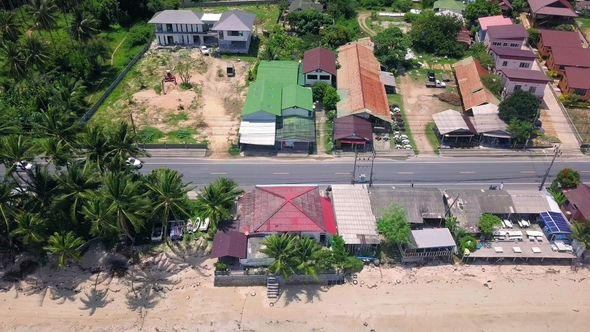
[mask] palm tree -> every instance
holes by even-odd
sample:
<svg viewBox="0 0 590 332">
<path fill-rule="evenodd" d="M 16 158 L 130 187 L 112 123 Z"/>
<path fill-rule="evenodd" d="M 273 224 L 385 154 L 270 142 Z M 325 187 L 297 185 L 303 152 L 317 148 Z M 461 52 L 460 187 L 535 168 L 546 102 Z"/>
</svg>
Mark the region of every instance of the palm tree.
<svg viewBox="0 0 590 332">
<path fill-rule="evenodd" d="M 68 110 L 61 110 L 55 107 L 50 107 L 46 110 L 41 112 L 41 121 L 34 126 L 38 136 L 43 137 L 50 137 L 69 144 L 73 146 L 76 143 L 78 134 L 81 128 L 81 125 L 75 114 Z"/>
<path fill-rule="evenodd" d="M 265 239 L 262 243 L 265 247 L 259 251 L 275 259 L 275 261 L 270 264 L 268 268 L 271 273 L 281 275 L 286 281 L 291 275 L 295 274 L 296 263 L 294 259 L 295 249 L 296 251 L 297 240 L 295 237 L 285 234 L 281 235 L 280 237 L 274 234 Z"/>
<path fill-rule="evenodd" d="M 202 189 L 199 193 L 197 200 L 197 209 L 203 218 L 209 218 L 212 225 L 216 228 L 219 222 L 231 219 L 232 217 L 230 210 L 234 204 L 237 197 L 244 192 L 240 188 L 239 190 L 237 183 L 230 179 L 221 177 L 217 179 L 213 182 Z"/>
<path fill-rule="evenodd" d="M 23 54 L 25 58 L 25 62 L 27 66 L 35 67 L 38 71 L 43 72 L 46 64 L 49 59 L 49 54 L 46 43 L 40 38 L 34 34 L 29 34 L 24 36 L 23 40 L 21 45 Z"/>
<path fill-rule="evenodd" d="M 77 237 L 73 232 L 61 233 L 56 232 L 48 238 L 48 244 L 45 249 L 59 256 L 59 267 L 66 267 L 68 259 L 72 259 L 79 262 L 82 258 L 78 249 L 84 242 L 84 241 L 81 237 Z"/>
<path fill-rule="evenodd" d="M 55 176 L 49 172 L 49 169 L 47 165 L 42 165 L 36 164 L 34 171 L 28 173 L 28 180 L 27 178 L 28 189 L 32 194 L 27 206 L 27 211 L 33 211 L 38 213 L 59 226 L 62 226 L 57 217 L 57 215 L 62 211 L 54 208 L 54 201 L 59 192 L 59 184 Z"/>
<path fill-rule="evenodd" d="M 60 140 L 54 137 L 47 137 L 36 140 L 37 149 L 43 152 L 44 158 L 48 163 L 55 165 L 58 169 L 66 165 L 71 160 L 74 158 L 74 154 L 72 148 L 69 143 L 65 142 L 64 140 Z"/>
<path fill-rule="evenodd" d="M 144 226 L 145 218 L 150 207 L 150 202 L 140 192 L 140 183 L 132 181 L 131 176 L 123 173 L 110 173 L 103 177 L 103 185 L 99 192 L 99 197 L 103 198 L 108 207 L 107 210 L 111 213 L 116 215 L 120 229 L 130 240 L 135 241 L 131 235 L 130 230 L 130 225 L 137 232 Z"/>
<path fill-rule="evenodd" d="M 9 73 L 13 79 L 17 82 L 21 80 L 26 76 L 27 72 L 26 62 L 26 58 L 22 51 L 17 44 L 12 42 L 6 41 L 1 45 L 0 49 L 0 53 L 4 59 L 4 66 L 8 68 Z"/>
<path fill-rule="evenodd" d="M 98 30 L 98 22 L 92 14 L 86 12 L 82 9 L 78 8 L 74 8 L 72 12 L 73 17 L 71 25 L 69 28 L 71 37 L 79 42 L 84 43 L 88 42 L 93 37 L 97 34 Z"/>
<path fill-rule="evenodd" d="M 35 156 L 34 145 L 29 137 L 21 135 L 12 135 L 8 136 L 0 137 L 0 160 L 6 167 L 5 177 L 11 176 L 16 169 L 16 162 L 24 160 L 31 161 Z"/>
<path fill-rule="evenodd" d="M 9 247 L 12 247 L 11 227 L 11 223 L 15 214 L 14 208 L 13 204 L 15 196 L 14 191 L 15 188 L 13 184 L 8 182 L 0 182 L 0 216 L 6 228 L 5 232 L 0 232 L 0 235 L 5 234 L 7 235 L 6 241 L 9 245 Z"/>
<path fill-rule="evenodd" d="M 57 178 L 60 193 L 56 198 L 57 205 L 64 211 L 69 211 L 72 221 L 76 222 L 79 216 L 83 211 L 83 207 L 92 197 L 92 192 L 98 188 L 99 184 L 99 180 L 95 174 L 93 168 L 90 163 L 86 163 L 84 166 L 79 163 L 70 164 L 66 172 L 61 172 Z"/>
<path fill-rule="evenodd" d="M 38 29 L 39 35 L 41 30 L 48 31 L 52 40 L 55 50 L 57 51 L 51 30 L 56 26 L 56 16 L 58 9 L 52 0 L 32 0 L 28 8 L 30 15 L 32 16 L 35 27 Z"/>
<path fill-rule="evenodd" d="M 149 193 L 153 200 L 152 215 L 161 214 L 164 216 L 163 222 L 168 221 L 171 214 L 175 220 L 180 220 L 184 217 L 190 216 L 189 207 L 189 203 L 187 193 L 195 187 L 188 187 L 190 184 L 182 182 L 182 176 L 175 170 L 164 168 L 160 168 L 152 171 L 146 178 L 146 185 L 149 189 Z"/>
<path fill-rule="evenodd" d="M 134 157 L 144 155 L 146 154 L 136 146 L 136 138 L 131 131 L 127 122 L 120 122 L 109 135 L 108 143 L 109 149 L 107 156 L 111 161 L 118 162 L 125 161 L 129 157 Z"/>
<path fill-rule="evenodd" d="M 40 243 L 44 241 L 45 221 L 37 214 L 29 212 L 23 212 L 16 215 L 15 220 L 17 227 L 11 233 L 12 236 L 19 237 L 23 244 L 28 245 L 35 243 Z"/>
<path fill-rule="evenodd" d="M 86 161 L 96 164 L 100 172 L 104 172 L 109 152 L 109 141 L 102 126 L 90 125 L 85 126 L 85 132 L 81 136 L 81 148 L 86 152 Z"/>
<path fill-rule="evenodd" d="M 318 264 L 316 264 L 316 260 L 322 248 L 316 241 L 310 238 L 304 237 L 306 238 L 298 238 L 296 245 L 296 257 L 294 257 L 294 261 L 296 265 L 296 270 L 305 274 L 306 275 L 310 275 L 317 279 L 318 268 Z"/>
<path fill-rule="evenodd" d="M 15 42 L 18 40 L 20 33 L 20 28 L 16 20 L 16 16 L 14 12 L 2 10 L 0 12 L 0 35 L 2 40 L 6 41 Z"/>
<path fill-rule="evenodd" d="M 120 234 L 122 230 L 120 228 L 115 215 L 108 210 L 108 205 L 102 197 L 94 196 L 83 206 L 82 213 L 88 221 L 92 222 L 90 232 L 94 236 L 115 235 Z"/>
<path fill-rule="evenodd" d="M 83 81 L 67 75 L 63 75 L 59 80 L 54 81 L 53 90 L 54 100 L 62 109 L 71 111 L 69 113 L 74 121 L 79 123 L 78 118 L 83 112 L 87 111 L 88 105 L 85 98 L 87 96 L 86 92 L 86 88 Z M 78 127 L 75 131 L 79 131 Z"/>
<path fill-rule="evenodd" d="M 573 223 L 572 232 L 572 237 L 585 247 L 588 250 L 590 250 L 590 221 L 588 220 L 584 220 L 584 222 L 575 222 Z"/>
</svg>

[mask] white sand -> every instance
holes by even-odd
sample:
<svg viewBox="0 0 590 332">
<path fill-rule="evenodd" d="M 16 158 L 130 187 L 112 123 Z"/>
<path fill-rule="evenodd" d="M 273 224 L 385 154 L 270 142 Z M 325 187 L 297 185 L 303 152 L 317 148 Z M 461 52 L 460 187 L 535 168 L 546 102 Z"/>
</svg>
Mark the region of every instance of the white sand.
<svg viewBox="0 0 590 332">
<path fill-rule="evenodd" d="M 212 260 L 206 260 L 198 253 L 189 253 L 184 259 L 171 253 L 161 254 L 148 265 L 132 267 L 129 276 L 121 279 L 82 272 L 75 266 L 64 271 L 42 267 L 18 286 L 0 294 L 0 331 L 174 331 L 178 330 L 195 331 L 352 331 L 496 331 L 582 331 L 590 311 L 590 281 L 587 268 L 573 273 L 568 266 L 551 267 L 560 273 L 549 273 L 550 266 L 485 265 L 485 273 L 480 265 L 462 266 L 452 265 L 415 268 L 367 268 L 358 275 L 358 285 L 322 286 L 290 286 L 285 288 L 279 301 L 271 308 L 264 287 L 213 288 Z M 482 286 L 489 280 L 491 289 Z M 74 291 L 56 288 L 75 287 Z M 35 284 L 49 286 L 33 288 Z"/>
</svg>

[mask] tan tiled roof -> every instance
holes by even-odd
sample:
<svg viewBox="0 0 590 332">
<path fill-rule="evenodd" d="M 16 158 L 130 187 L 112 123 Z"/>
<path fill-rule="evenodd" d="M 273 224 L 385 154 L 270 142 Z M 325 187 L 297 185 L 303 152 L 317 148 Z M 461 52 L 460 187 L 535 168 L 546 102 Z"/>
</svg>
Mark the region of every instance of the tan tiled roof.
<svg viewBox="0 0 590 332">
<path fill-rule="evenodd" d="M 337 106 L 337 113 L 338 117 L 343 117 L 352 114 L 357 114 L 368 113 L 385 121 L 392 122 L 389 112 L 389 108 L 385 89 L 379 75 L 380 70 L 380 66 L 371 49 L 363 45 L 356 43 L 351 43 L 338 49 L 339 52 L 338 59 L 340 67 L 337 71 L 337 87 L 341 100 Z"/>
<path fill-rule="evenodd" d="M 487 96 L 484 88 L 479 76 L 479 73 L 473 57 L 470 57 L 453 64 L 459 88 L 459 91 L 463 102 L 464 110 L 468 112 L 472 107 L 484 104 L 488 102 Z"/>
</svg>

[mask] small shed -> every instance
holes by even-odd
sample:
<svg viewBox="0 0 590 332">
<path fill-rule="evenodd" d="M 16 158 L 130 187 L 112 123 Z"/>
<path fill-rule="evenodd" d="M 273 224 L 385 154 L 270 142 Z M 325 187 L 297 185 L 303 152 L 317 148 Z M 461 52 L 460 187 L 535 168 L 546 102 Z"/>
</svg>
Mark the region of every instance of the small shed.
<svg viewBox="0 0 590 332">
<path fill-rule="evenodd" d="M 393 73 L 382 71 L 379 72 L 380 79 L 384 86 L 385 90 L 387 94 L 396 94 L 396 82 Z"/>
<path fill-rule="evenodd" d="M 433 229 L 411 230 L 410 239 L 409 243 L 401 246 L 400 247 L 402 255 L 402 263 L 421 261 L 431 258 L 433 260 L 438 258 L 449 259 L 456 250 L 456 245 L 448 228 L 431 228 Z"/>
<path fill-rule="evenodd" d="M 469 144 L 476 133 L 475 129 L 468 118 L 463 114 L 454 110 L 447 110 L 433 115 L 432 116 L 436 126 L 435 131 L 441 144 Z"/>
</svg>

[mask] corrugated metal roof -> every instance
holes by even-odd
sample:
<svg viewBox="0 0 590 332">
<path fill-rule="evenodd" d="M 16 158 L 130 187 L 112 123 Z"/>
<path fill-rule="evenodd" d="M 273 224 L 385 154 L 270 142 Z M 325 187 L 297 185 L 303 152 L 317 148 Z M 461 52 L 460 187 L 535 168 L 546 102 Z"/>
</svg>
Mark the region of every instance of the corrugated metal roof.
<svg viewBox="0 0 590 332">
<path fill-rule="evenodd" d="M 544 30 L 540 30 L 541 37 L 540 40 L 543 46 L 552 47 L 569 47 L 582 48 L 582 44 L 581 42 L 579 33 L 575 31 Z"/>
<path fill-rule="evenodd" d="M 433 9 L 446 9 L 458 11 L 464 11 L 465 9 L 465 5 L 461 2 L 453 0 L 439 0 L 433 3 Z"/>
<path fill-rule="evenodd" d="M 195 12 L 190 10 L 165 10 L 160 12 L 155 13 L 151 20 L 147 23 L 156 24 L 203 24 L 202 20 L 199 17 L 202 13 Z"/>
<path fill-rule="evenodd" d="M 259 62 L 257 73 L 257 81 L 264 80 L 272 82 L 276 85 L 281 88 L 285 86 L 296 85 L 298 84 L 300 64 L 298 62 L 288 61 L 268 61 L 264 60 Z"/>
<path fill-rule="evenodd" d="M 443 135 L 456 132 L 456 134 L 473 134 L 467 123 L 465 119 L 460 112 L 453 110 L 448 110 L 431 115 L 439 132 Z"/>
<path fill-rule="evenodd" d="M 372 128 L 371 123 L 368 121 L 359 117 L 352 115 L 348 115 L 350 116 L 339 118 L 334 119 L 334 140 L 347 139 L 360 139 L 371 142 L 373 141 Z"/>
<path fill-rule="evenodd" d="M 326 49 L 321 47 L 319 47 L 309 50 L 304 53 L 303 62 L 303 73 L 308 73 L 320 69 L 324 71 L 333 75 L 336 75 L 336 57 L 335 53 Z"/>
<path fill-rule="evenodd" d="M 412 230 L 410 239 L 417 249 L 435 248 L 446 247 L 452 247 L 456 246 L 456 245 L 450 232 L 448 228 L 435 228 L 437 229 L 432 229 Z"/>
<path fill-rule="evenodd" d="M 448 196 L 447 205 L 452 207 L 449 213 L 457 217 L 462 227 L 469 232 L 478 232 L 477 226 L 480 218 L 483 213 L 500 214 L 505 214 L 516 213 L 511 196 L 507 191 L 501 190 L 484 190 L 470 189 L 460 190 L 448 189 L 444 192 Z"/>
<path fill-rule="evenodd" d="M 529 6 L 534 14 L 549 15 L 569 17 L 576 17 L 578 16 L 573 9 L 573 7 L 565 0 L 528 0 Z"/>
<path fill-rule="evenodd" d="M 287 86 L 282 89 L 282 110 L 284 110 L 293 107 L 297 107 L 309 111 L 313 111 L 313 98 L 311 89 L 296 85 L 290 85 L 292 86 Z"/>
<path fill-rule="evenodd" d="M 315 120 L 312 118 L 304 118 L 296 116 L 291 116 L 283 118 L 283 124 L 281 129 L 277 129 L 276 136 L 276 140 L 279 141 L 294 140 L 308 142 L 315 142 L 316 138 L 315 124 Z"/>
<path fill-rule="evenodd" d="M 526 69 L 507 68 L 503 68 L 499 71 L 511 81 L 533 81 L 537 83 L 548 83 L 550 80 L 542 70 Z"/>
<path fill-rule="evenodd" d="M 528 33 L 524 26 L 520 24 L 515 24 L 511 25 L 493 26 L 488 28 L 487 33 L 491 40 L 503 39 L 514 40 L 523 40 L 528 37 Z"/>
<path fill-rule="evenodd" d="M 530 59 L 533 60 L 538 57 L 531 51 L 527 49 L 526 50 L 506 47 L 496 46 L 491 46 L 490 51 L 496 54 L 502 58 Z"/>
<path fill-rule="evenodd" d="M 500 135 L 499 138 L 503 135 L 510 137 L 510 135 L 506 131 L 508 125 L 504 122 L 498 117 L 498 106 L 493 104 L 485 104 L 487 105 L 476 106 L 472 108 L 473 115 L 472 122 L 474 125 L 478 134 L 490 133 L 494 133 Z"/>
<path fill-rule="evenodd" d="M 582 67 L 586 68 L 590 67 L 590 49 L 581 48 L 563 47 L 556 47 L 551 49 L 551 54 L 553 61 L 556 66 L 561 66 Z"/>
<path fill-rule="evenodd" d="M 337 71 L 337 85 L 339 94 L 341 99 L 337 106 L 337 116 L 342 117 L 354 114 L 369 114 L 387 122 L 393 122 L 390 115 L 387 97 L 384 86 L 379 76 L 380 66 L 372 51 L 369 47 L 356 43 L 350 43 L 338 49 L 338 59 L 340 67 Z"/>
<path fill-rule="evenodd" d="M 371 204 L 366 186 L 362 185 L 332 185 L 332 200 L 338 232 L 343 238 L 346 244 L 379 244 L 380 241 L 376 226 L 376 219 L 372 212 Z"/>
<path fill-rule="evenodd" d="M 265 146 L 274 145 L 275 143 L 276 122 L 273 120 L 271 121 L 262 121 L 258 122 L 244 121 L 241 122 L 239 131 L 240 139 L 240 144 L 264 145 Z"/>
<path fill-rule="evenodd" d="M 383 211 L 393 203 L 401 206 L 405 208 L 408 222 L 413 223 L 423 223 L 424 219 L 438 219 L 443 218 L 446 211 L 440 190 L 435 188 L 395 188 L 397 189 L 377 187 L 371 189 L 369 194 L 373 213 L 377 219 L 383 216 Z"/>
<path fill-rule="evenodd" d="M 282 107 L 281 103 L 282 95 L 282 88 L 271 82 L 264 80 L 258 80 L 250 85 L 244 106 L 243 105 L 242 115 L 247 115 L 262 111 L 272 114 L 276 116 L 281 116 Z"/>
<path fill-rule="evenodd" d="M 522 214 L 537 214 L 543 211 L 550 211 L 551 208 L 547 199 L 548 197 L 546 193 L 537 191 L 525 190 L 506 190 L 510 195 L 513 202 L 515 213 Z"/>
<path fill-rule="evenodd" d="M 482 17 L 478 18 L 478 20 L 481 30 L 485 30 L 484 31 L 488 29 L 488 27 L 494 26 L 511 25 L 513 24 L 511 19 L 503 16 L 504 15 L 495 15 L 497 16 Z"/>
<path fill-rule="evenodd" d="M 396 85 L 395 77 L 393 74 L 393 73 L 382 71 L 379 72 L 380 79 L 383 84 L 387 86 L 391 86 L 395 87 Z"/>
<path fill-rule="evenodd" d="M 459 91 L 462 99 L 465 112 L 476 106 L 484 104 L 488 102 L 487 96 L 479 76 L 479 73 L 476 66 L 475 61 L 472 57 L 469 57 L 454 64 L 453 66 L 459 87 Z"/>
<path fill-rule="evenodd" d="M 256 17 L 256 15 L 251 13 L 246 12 L 237 10 L 229 10 L 231 11 L 224 12 L 219 19 L 220 20 L 213 25 L 212 30 L 221 31 L 251 31 Z"/>
<path fill-rule="evenodd" d="M 565 70 L 565 76 L 567 81 L 567 85 L 569 88 L 580 89 L 586 89 L 590 90 L 590 69 L 586 68 L 566 67 Z"/>
</svg>

